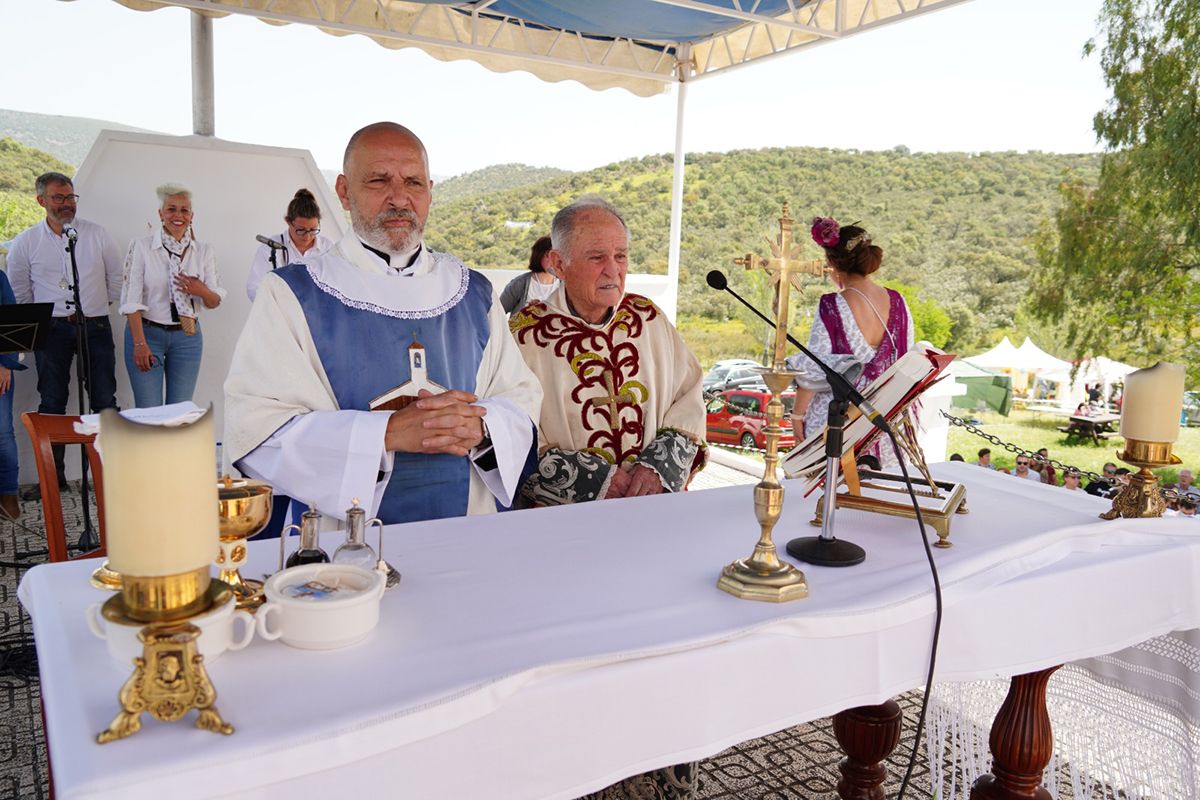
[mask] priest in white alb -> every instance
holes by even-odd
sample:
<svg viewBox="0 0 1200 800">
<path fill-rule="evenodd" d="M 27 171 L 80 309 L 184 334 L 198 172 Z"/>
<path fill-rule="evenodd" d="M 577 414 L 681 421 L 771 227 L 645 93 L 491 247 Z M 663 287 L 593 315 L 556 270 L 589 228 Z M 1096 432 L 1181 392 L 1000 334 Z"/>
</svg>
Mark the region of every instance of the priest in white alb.
<svg viewBox="0 0 1200 800">
<path fill-rule="evenodd" d="M 328 252 L 265 276 L 235 351 L 227 381 L 225 447 L 231 462 L 245 475 L 272 483 L 275 490 L 339 519 L 357 497 L 387 524 L 497 511 L 511 506 L 525 474 L 532 466 L 542 391 L 508 333 L 506 317 L 490 281 L 449 255 L 429 250 L 421 241 L 433 190 L 425 148 L 418 138 L 403 126 L 385 122 L 364 127 L 350 138 L 335 190 L 351 217 L 352 231 Z"/>
<path fill-rule="evenodd" d="M 545 397 L 538 426 L 539 467 L 522 488 L 526 501 L 539 506 L 681 491 L 705 462 L 706 419 L 700 366 L 674 326 L 650 299 L 624 291 L 629 255 L 629 232 L 618 210 L 601 198 L 583 198 L 557 212 L 552 225 L 551 263 L 562 284 L 545 302 L 532 302 L 510 319 L 510 326 L 526 361 L 543 386 Z"/>
</svg>

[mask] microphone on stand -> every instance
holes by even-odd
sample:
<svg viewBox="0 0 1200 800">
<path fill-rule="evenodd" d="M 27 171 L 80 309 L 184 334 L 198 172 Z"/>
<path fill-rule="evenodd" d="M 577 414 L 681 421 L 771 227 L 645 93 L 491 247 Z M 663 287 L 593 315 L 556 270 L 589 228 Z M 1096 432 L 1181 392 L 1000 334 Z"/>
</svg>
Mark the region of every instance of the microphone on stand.
<svg viewBox="0 0 1200 800">
<path fill-rule="evenodd" d="M 890 426 L 882 415 L 843 375 L 832 368 L 787 332 L 789 342 L 815 363 L 824 373 L 835 395 L 843 396 L 878 428 L 885 433 L 890 433 Z M 705 278 L 711 288 L 726 291 L 769 325 L 776 327 L 775 323 L 729 287 L 726 275 L 719 270 L 711 270 Z"/>
<path fill-rule="evenodd" d="M 256 235 L 255 237 L 256 241 L 266 245 L 273 250 L 283 250 L 287 247 L 281 242 L 262 235 Z"/>
<path fill-rule="evenodd" d="M 63 232 L 66 236 L 72 245 L 76 243 L 78 238 L 77 229 L 68 223 L 63 225 Z"/>
</svg>

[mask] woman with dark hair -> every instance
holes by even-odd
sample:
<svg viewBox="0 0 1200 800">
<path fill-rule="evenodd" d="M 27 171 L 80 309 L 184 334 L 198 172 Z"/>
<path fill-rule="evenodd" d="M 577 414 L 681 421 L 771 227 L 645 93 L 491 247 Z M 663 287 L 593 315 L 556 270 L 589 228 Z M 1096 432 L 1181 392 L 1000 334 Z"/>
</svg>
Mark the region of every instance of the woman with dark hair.
<svg viewBox="0 0 1200 800">
<path fill-rule="evenodd" d="M 320 234 L 320 209 L 312 192 L 305 188 L 300 188 L 290 201 L 284 220 L 288 228 L 273 240 L 273 245 L 261 244 L 256 252 L 246 284 L 247 296 L 253 301 L 260 283 L 268 272 L 286 265 L 323 254 L 331 248 L 334 242 Z"/>
<path fill-rule="evenodd" d="M 870 234 L 858 225 L 840 226 L 833 218 L 815 218 L 811 230 L 814 241 L 824 249 L 832 280 L 840 291 L 822 295 L 807 347 L 846 377 L 857 372 L 852 382 L 860 391 L 913 347 L 913 322 L 905 301 L 899 293 L 876 284 L 871 276 L 880 268 L 883 250 L 872 243 Z M 832 394 L 820 370 L 805 356 L 795 356 L 788 360 L 791 367 L 800 370 L 792 419 L 798 441 L 825 426 Z M 869 451 L 885 466 L 894 465 L 895 460 L 890 448 L 881 447 L 878 441 Z"/>
<path fill-rule="evenodd" d="M 501 302 L 505 312 L 510 314 L 536 300 L 544 300 L 550 296 L 559 284 L 558 278 L 548 270 L 549 253 L 552 248 L 551 236 L 543 236 L 536 241 L 532 248 L 527 272 L 510 281 L 501 294 Z"/>
</svg>

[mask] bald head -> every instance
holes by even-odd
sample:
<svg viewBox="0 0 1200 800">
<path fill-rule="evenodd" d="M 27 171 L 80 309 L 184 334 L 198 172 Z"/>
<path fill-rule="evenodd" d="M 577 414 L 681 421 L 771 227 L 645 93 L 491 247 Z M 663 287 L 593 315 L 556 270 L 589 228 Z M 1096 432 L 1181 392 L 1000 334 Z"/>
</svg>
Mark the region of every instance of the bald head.
<svg viewBox="0 0 1200 800">
<path fill-rule="evenodd" d="M 344 155 L 343 173 L 338 176 L 335 187 L 344 208 L 350 211 L 352 227 L 363 242 L 380 251 L 401 254 L 410 252 L 420 244 L 432 197 L 432 182 L 429 177 L 427 153 L 420 139 L 407 128 L 392 122 L 379 122 L 362 128 L 351 137 Z"/>
<path fill-rule="evenodd" d="M 381 121 L 366 126 L 355 132 L 349 140 L 345 149 L 343 159 L 343 175 L 349 172 L 352 159 L 362 140 L 381 139 L 392 137 L 399 137 L 407 140 L 419 149 L 425 162 L 426 169 L 428 172 L 428 160 L 427 153 L 421 140 L 408 128 L 395 122 Z"/>
</svg>

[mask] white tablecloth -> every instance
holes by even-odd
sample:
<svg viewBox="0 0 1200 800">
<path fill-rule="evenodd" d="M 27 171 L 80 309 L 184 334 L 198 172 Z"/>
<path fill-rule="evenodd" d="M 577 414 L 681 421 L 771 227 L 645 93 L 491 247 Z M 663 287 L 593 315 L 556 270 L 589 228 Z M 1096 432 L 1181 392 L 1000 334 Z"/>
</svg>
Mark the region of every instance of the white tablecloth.
<svg viewBox="0 0 1200 800">
<path fill-rule="evenodd" d="M 392 527 L 384 553 L 405 577 L 384 599 L 379 627 L 366 642 L 335 652 L 306 652 L 261 640 L 210 665 L 220 711 L 239 730 L 230 738 L 144 717 L 144 730 L 130 739 L 99 747 L 92 739 L 117 712 L 116 692 L 127 675 L 85 627 L 84 608 L 105 596 L 87 585 L 88 563 L 39 566 L 27 573 L 18 594 L 34 618 L 56 791 L 61 798 L 325 797 L 388 786 L 388 796 L 423 797 L 571 798 L 638 771 L 713 754 L 728 745 L 853 706 L 878 702 L 924 682 L 933 609 L 929 572 L 913 521 L 856 512 L 838 512 L 838 534 L 867 548 L 867 562 L 847 570 L 805 566 L 811 597 L 782 605 L 737 600 L 714 587 L 721 565 L 750 553 L 757 536 L 749 486 Z M 935 551 L 947 600 L 937 678 L 963 680 L 1022 673 L 1123 648 L 1164 632 L 1200 627 L 1200 601 L 1194 589 L 1200 550 L 1193 520 L 1098 521 L 1096 499 L 962 464 L 939 466 L 938 476 L 967 482 L 971 514 L 954 519 L 951 550 Z M 812 505 L 791 484 L 775 540 L 811 534 Z M 252 543 L 250 577 L 272 568 L 277 554 L 273 542 Z"/>
</svg>

